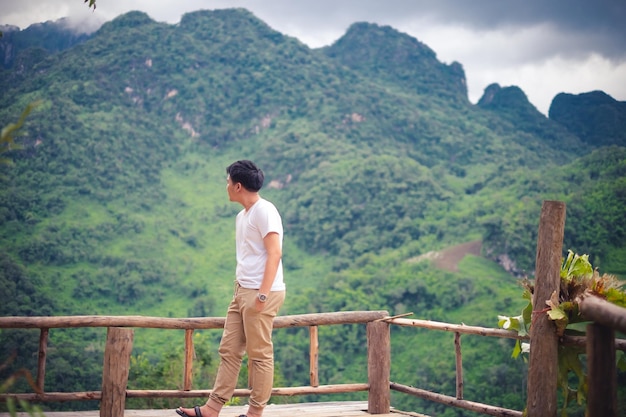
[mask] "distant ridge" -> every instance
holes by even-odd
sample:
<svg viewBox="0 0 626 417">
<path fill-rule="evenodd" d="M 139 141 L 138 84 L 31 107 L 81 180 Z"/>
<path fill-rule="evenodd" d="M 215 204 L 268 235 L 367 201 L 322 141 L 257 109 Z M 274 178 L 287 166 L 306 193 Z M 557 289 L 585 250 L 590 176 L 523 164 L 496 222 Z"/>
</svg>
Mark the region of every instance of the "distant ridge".
<svg viewBox="0 0 626 417">
<path fill-rule="evenodd" d="M 467 88 L 465 74 L 461 64 L 457 62 L 447 65 L 438 61 L 435 52 L 430 48 L 416 39 L 389 26 L 380 26 L 376 24 L 363 22 L 352 24 L 344 35 L 331 45 L 321 49 L 326 55 L 337 60 L 357 72 L 386 81 L 415 93 L 442 97 L 467 102 Z"/>
<path fill-rule="evenodd" d="M 572 133 L 578 136 L 587 144 L 593 147 L 608 146 L 613 145 L 626 146 L 626 102 L 618 101 L 602 91 L 593 91 L 576 95 L 564 93 L 558 94 L 552 101 L 549 112 L 549 117 L 561 124 Z"/>
<path fill-rule="evenodd" d="M 0 28 L 4 35 L 0 39 L 0 65 L 5 68 L 9 68 L 13 66 L 16 58 L 20 53 L 30 48 L 39 48 L 44 50 L 48 53 L 54 53 L 69 49 L 76 45 L 88 40 L 92 35 L 91 34 L 79 33 L 75 30 L 69 28 L 67 19 L 63 18 L 56 21 L 50 21 L 31 25 L 25 29 L 21 30 L 16 26 L 10 26 L 6 25 Z"/>
</svg>

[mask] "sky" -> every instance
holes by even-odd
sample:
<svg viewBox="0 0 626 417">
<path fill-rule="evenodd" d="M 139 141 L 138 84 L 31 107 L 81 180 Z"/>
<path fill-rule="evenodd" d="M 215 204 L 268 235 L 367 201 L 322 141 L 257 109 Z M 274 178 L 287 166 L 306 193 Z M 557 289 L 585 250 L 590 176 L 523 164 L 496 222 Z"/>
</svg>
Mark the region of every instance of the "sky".
<svg viewBox="0 0 626 417">
<path fill-rule="evenodd" d="M 626 0 L 313 0 L 157 0 L 96 0 L 96 10 L 89 9 L 83 0 L 0 0 L 0 24 L 10 24 L 24 29 L 31 24 L 67 17 L 70 25 L 80 31 L 95 31 L 103 23 L 131 10 L 143 11 L 156 21 L 177 24 L 183 14 L 197 10 L 241 7 L 249 10 L 275 30 L 298 39 L 312 48 L 330 45 L 344 34 L 350 25 L 359 21 L 390 26 L 417 39 L 432 49 L 442 63 L 460 62 L 465 70 L 470 101 L 476 104 L 489 84 L 496 83 L 503 87 L 518 86 L 523 90 L 532 104 L 547 116 L 552 99 L 560 92 L 575 94 L 601 90 L 620 101 L 626 100 Z"/>
</svg>

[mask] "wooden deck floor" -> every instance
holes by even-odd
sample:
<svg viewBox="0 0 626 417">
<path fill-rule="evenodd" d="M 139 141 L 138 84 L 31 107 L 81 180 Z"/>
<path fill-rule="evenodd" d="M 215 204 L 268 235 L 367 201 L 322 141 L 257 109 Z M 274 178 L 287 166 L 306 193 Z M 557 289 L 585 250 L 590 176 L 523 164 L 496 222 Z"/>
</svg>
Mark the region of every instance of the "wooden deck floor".
<svg viewBox="0 0 626 417">
<path fill-rule="evenodd" d="M 370 416 L 367 412 L 367 402 L 321 402 L 317 403 L 307 403 L 291 404 L 269 405 L 264 412 L 264 417 L 359 417 Z M 123 417 L 179 417 L 177 413 L 172 409 L 164 410 L 126 410 Z M 99 417 L 99 410 L 91 411 L 67 412 L 45 412 L 45 417 Z M 237 417 L 246 412 L 247 406 L 228 406 L 223 408 L 220 417 Z M 375 416 L 380 417 L 399 417 L 403 416 L 422 417 L 429 417 L 422 414 L 410 412 L 399 411 L 392 409 L 391 414 L 380 414 Z M 27 413 L 17 413 L 17 417 L 29 417 Z M 0 417 L 9 417 L 9 413 L 0 413 Z"/>
</svg>

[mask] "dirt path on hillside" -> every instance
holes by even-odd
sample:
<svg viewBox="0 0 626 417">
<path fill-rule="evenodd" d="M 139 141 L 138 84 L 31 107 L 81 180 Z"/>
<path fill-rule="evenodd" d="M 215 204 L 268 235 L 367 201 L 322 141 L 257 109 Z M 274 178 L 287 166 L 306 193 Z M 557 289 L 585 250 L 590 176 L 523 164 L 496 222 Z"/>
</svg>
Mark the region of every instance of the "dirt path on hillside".
<svg viewBox="0 0 626 417">
<path fill-rule="evenodd" d="M 468 254 L 477 256 L 481 255 L 482 241 L 478 240 L 450 247 L 441 251 L 433 252 L 429 252 L 409 260 L 409 262 L 419 262 L 425 260 L 430 260 L 438 268 L 453 272 L 457 272 L 459 262 Z"/>
<path fill-rule="evenodd" d="M 434 265 L 438 268 L 454 272 L 458 272 L 458 264 L 465 256 L 469 254 L 477 256 L 480 256 L 482 244 L 481 240 L 474 241 L 465 243 L 448 248 L 438 252 L 440 255 L 433 260 Z"/>
</svg>

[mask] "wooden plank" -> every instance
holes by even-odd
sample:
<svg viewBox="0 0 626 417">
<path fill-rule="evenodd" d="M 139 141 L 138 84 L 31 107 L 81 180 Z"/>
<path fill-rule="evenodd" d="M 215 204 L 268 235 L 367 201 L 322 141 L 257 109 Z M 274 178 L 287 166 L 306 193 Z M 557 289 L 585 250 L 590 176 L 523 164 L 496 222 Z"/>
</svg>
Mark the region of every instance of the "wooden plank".
<svg viewBox="0 0 626 417">
<path fill-rule="evenodd" d="M 352 402 L 331 402 L 309 403 L 283 404 L 272 404 L 268 405 L 264 414 L 273 417 L 292 417 L 296 415 L 299 417 L 365 417 L 370 416 L 366 411 L 368 405 L 367 402 L 354 401 Z M 173 409 L 166 409 L 164 410 L 124 410 L 124 417 L 178 417 Z M 99 411 L 94 410 L 89 411 L 69 412 L 45 412 L 45 417 L 99 417 Z M 247 406 L 225 406 L 220 413 L 220 417 L 236 417 L 247 412 Z M 391 409 L 389 414 L 378 414 L 377 417 L 399 417 L 399 415 L 403 415 L 415 417 L 429 417 L 422 414 L 411 412 L 405 412 Z M 19 412 L 16 417 L 30 417 L 27 413 Z M 0 413 L 0 417 L 9 417 L 8 413 Z"/>
</svg>

